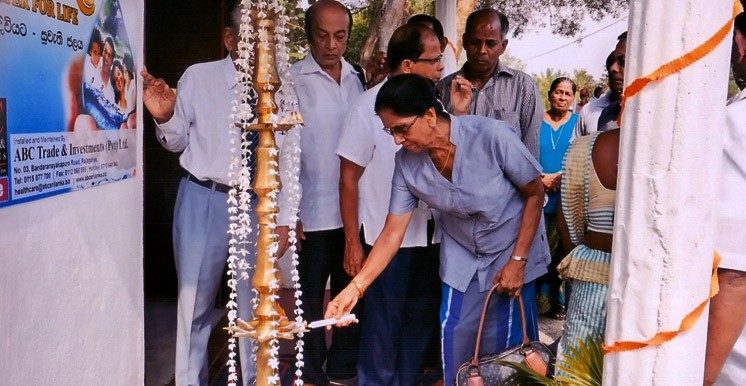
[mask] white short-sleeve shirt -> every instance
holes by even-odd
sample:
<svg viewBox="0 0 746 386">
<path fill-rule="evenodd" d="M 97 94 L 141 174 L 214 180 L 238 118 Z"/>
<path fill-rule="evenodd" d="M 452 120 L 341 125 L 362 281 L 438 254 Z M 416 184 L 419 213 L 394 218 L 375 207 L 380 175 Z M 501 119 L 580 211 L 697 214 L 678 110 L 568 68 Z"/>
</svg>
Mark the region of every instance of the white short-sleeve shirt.
<svg viewBox="0 0 746 386">
<path fill-rule="evenodd" d="M 339 199 L 339 177 L 340 161 L 335 151 L 342 128 L 342 123 L 349 106 L 364 90 L 357 73 L 351 65 L 342 59 L 341 85 L 323 71 L 310 53 L 306 58 L 294 64 L 291 68 L 294 89 L 298 99 L 299 107 L 304 123 L 300 141 L 301 153 L 301 168 L 299 177 L 302 188 L 299 217 L 303 223 L 303 231 L 320 231 L 341 228 L 343 224 L 341 218 Z"/>
<path fill-rule="evenodd" d="M 395 164 L 395 155 L 401 146 L 394 143 L 393 137 L 382 130 L 383 124 L 374 109 L 376 96 L 384 83 L 382 83 L 362 94 L 351 106 L 345 118 L 336 154 L 356 164 L 365 168 L 358 183 L 359 191 L 358 209 L 359 219 L 364 231 L 365 242 L 369 245 L 373 245 L 383 229 L 388 211 L 391 192 L 391 185 Z M 414 212 L 405 234 L 401 247 L 410 247 L 427 246 L 427 222 L 430 217 L 430 210 L 424 205 L 420 205 Z"/>
<path fill-rule="evenodd" d="M 715 248 L 723 258 L 719 267 L 742 271 L 746 271 L 746 240 L 743 236 L 746 228 L 746 200 L 743 194 L 746 189 L 746 89 L 742 91 L 730 100 L 726 109 L 726 135 L 724 139 L 723 162 L 721 168 L 719 195 L 719 205 L 716 219 Z M 742 385 L 746 377 L 746 329 L 744 329 L 727 360 L 716 383 L 719 386 L 731 386 Z"/>
</svg>

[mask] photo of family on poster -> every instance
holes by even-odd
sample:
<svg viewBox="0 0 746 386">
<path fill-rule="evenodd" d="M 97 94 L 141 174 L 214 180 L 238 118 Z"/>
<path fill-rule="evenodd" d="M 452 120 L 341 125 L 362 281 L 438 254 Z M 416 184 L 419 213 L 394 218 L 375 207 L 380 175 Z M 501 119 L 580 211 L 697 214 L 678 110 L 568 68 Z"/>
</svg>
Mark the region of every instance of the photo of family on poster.
<svg viewBox="0 0 746 386">
<path fill-rule="evenodd" d="M 118 1 L 104 1 L 90 36 L 83 65 L 82 87 L 84 114 L 79 115 L 75 121 L 74 130 L 79 131 L 102 129 L 107 130 L 132 129 L 136 128 L 136 86 L 135 65 Z"/>
</svg>

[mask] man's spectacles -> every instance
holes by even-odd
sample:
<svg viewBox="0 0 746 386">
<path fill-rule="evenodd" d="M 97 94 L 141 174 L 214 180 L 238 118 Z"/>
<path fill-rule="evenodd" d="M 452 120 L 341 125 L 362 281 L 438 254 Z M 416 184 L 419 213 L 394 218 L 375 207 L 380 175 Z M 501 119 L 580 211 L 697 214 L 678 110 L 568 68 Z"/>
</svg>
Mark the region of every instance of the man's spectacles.
<svg viewBox="0 0 746 386">
<path fill-rule="evenodd" d="M 383 131 L 390 135 L 398 134 L 401 135 L 406 134 L 408 131 L 421 116 L 417 116 L 410 124 L 406 126 L 406 127 L 402 125 L 390 127 L 382 127 Z"/>
<path fill-rule="evenodd" d="M 436 64 L 441 62 L 443 58 L 442 54 L 435 58 L 426 59 L 428 58 L 421 58 L 411 59 L 412 62 L 423 62 L 431 64 Z"/>
</svg>

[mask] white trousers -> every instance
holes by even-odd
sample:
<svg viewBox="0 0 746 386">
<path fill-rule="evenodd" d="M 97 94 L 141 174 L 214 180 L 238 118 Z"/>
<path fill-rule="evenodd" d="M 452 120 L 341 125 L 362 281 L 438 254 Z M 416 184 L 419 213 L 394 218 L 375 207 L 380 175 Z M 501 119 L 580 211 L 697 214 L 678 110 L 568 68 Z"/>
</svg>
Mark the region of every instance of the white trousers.
<svg viewBox="0 0 746 386">
<path fill-rule="evenodd" d="M 227 194 L 215 191 L 182 178 L 180 183 L 174 211 L 173 234 L 174 251 L 178 282 L 177 337 L 176 347 L 175 378 L 177 386 L 206 386 L 208 382 L 208 342 L 213 326 L 213 313 L 217 291 L 221 282 L 228 254 L 229 234 L 229 220 Z M 255 377 L 255 363 L 252 357 L 252 340 L 243 337 L 239 341 L 239 352 L 243 385 L 252 385 Z M 241 280 L 238 285 L 238 315 L 245 320 L 250 320 L 252 315 L 250 280 Z M 249 262 L 253 268 L 256 260 L 256 249 L 257 221 L 252 206 L 252 224 L 254 231 L 250 234 L 251 246 Z"/>
</svg>

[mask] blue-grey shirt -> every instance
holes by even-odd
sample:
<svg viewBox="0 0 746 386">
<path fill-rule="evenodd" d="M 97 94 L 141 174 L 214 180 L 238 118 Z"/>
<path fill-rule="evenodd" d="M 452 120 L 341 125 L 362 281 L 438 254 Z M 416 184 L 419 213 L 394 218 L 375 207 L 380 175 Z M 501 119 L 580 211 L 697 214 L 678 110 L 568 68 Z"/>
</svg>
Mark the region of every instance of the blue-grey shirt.
<svg viewBox="0 0 746 386">
<path fill-rule="evenodd" d="M 465 292 L 474 274 L 478 275 L 480 292 L 488 290 L 496 273 L 508 262 L 515 244 L 522 217 L 524 198 L 518 188 L 540 176 L 541 167 L 508 125 L 501 121 L 478 116 L 451 117 L 450 139 L 456 148 L 451 182 L 438 173 L 427 152 L 414 153 L 402 148 L 396 155 L 396 165 L 393 179 L 389 213 L 399 215 L 412 211 L 420 199 L 440 212 L 439 224 L 443 232 L 440 253 L 440 275 L 443 282 L 459 291 Z M 533 240 L 524 272 L 524 283 L 529 282 L 546 273 L 550 258 L 543 223 L 541 223 Z"/>
</svg>

